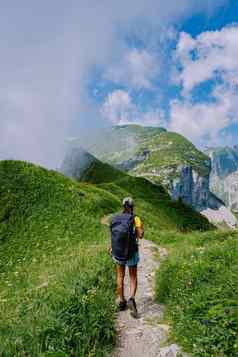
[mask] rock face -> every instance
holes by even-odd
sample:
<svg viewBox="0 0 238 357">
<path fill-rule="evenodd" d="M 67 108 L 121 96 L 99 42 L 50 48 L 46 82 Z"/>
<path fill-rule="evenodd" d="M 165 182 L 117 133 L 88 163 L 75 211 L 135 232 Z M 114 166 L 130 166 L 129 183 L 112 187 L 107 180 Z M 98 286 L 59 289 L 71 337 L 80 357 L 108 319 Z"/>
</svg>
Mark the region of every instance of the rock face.
<svg viewBox="0 0 238 357">
<path fill-rule="evenodd" d="M 171 185 L 170 191 L 173 198 L 177 199 L 181 198 L 185 203 L 194 207 L 199 211 L 209 208 L 214 209 L 218 209 L 222 205 L 224 205 L 223 202 L 210 192 L 209 187 L 209 178 L 200 175 L 189 166 L 184 165 L 179 167 L 180 176 L 172 180 Z"/>
<path fill-rule="evenodd" d="M 238 171 L 236 171 L 229 175 L 224 179 L 224 186 L 225 200 L 229 206 L 230 207 L 235 211 L 238 211 Z"/>
<path fill-rule="evenodd" d="M 233 148 L 228 147 L 220 148 L 211 148 L 206 151 L 209 156 L 210 156 L 212 167 L 210 178 L 210 190 L 226 203 L 225 204 L 233 210 L 238 211 L 238 146 L 234 146 Z"/>
<path fill-rule="evenodd" d="M 185 165 L 181 165 L 178 169 L 179 175 L 175 179 L 167 180 L 167 186 L 172 197 L 174 200 L 182 199 L 183 202 L 191 206 L 204 215 L 212 222 L 215 224 L 219 224 L 224 223 L 230 227 L 230 228 L 234 228 L 237 224 L 236 218 L 220 199 L 211 192 L 209 188 L 209 177 L 199 175 L 191 166 Z"/>
</svg>

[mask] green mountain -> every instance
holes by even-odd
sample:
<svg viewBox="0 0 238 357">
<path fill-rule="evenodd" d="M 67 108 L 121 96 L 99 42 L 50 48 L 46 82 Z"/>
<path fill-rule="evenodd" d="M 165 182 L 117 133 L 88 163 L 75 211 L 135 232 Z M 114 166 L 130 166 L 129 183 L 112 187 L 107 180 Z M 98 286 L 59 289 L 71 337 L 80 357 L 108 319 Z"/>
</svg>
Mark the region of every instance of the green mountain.
<svg viewBox="0 0 238 357">
<path fill-rule="evenodd" d="M 165 129 L 153 127 L 145 127 L 137 125 L 125 125 L 123 126 L 116 126 L 100 132 L 95 136 L 85 142 L 83 140 L 76 140 L 70 144 L 74 147 L 82 145 L 99 159 L 125 171 L 134 176 L 146 178 L 152 182 L 163 186 L 174 200 L 180 199 L 186 204 L 191 206 L 208 217 L 212 221 L 216 223 L 221 223 L 224 221 L 230 226 L 236 226 L 236 219 L 228 209 L 224 205 L 223 201 L 217 197 L 210 191 L 209 184 L 209 177 L 211 169 L 210 157 L 200 151 L 189 141 L 184 137 L 176 133 L 166 131 Z"/>
<path fill-rule="evenodd" d="M 101 224 L 101 217 L 119 211 L 123 197 L 131 195 L 135 198 L 137 212 L 142 215 L 147 229 L 146 235 L 149 240 L 155 238 L 160 230 L 175 231 L 205 230 L 211 227 L 207 219 L 180 202 L 173 202 L 161 186 L 157 186 L 143 178 L 131 177 L 115 169 L 96 160 L 88 166 L 82 179 L 88 182 L 78 182 L 62 175 L 25 162 L 15 161 L 0 161 L 0 277 L 1 281 L 0 304 L 0 356 L 47 356 L 54 353 L 61 356 L 75 355 L 80 356 L 105 356 L 113 345 L 115 333 L 114 328 L 114 273 L 111 258 L 106 254 L 109 236 L 108 230 Z"/>
<path fill-rule="evenodd" d="M 96 183 L 111 182 L 124 177 L 127 175 L 123 172 L 113 167 L 106 163 L 101 162 L 88 152 L 82 148 L 74 147 L 68 151 L 64 159 L 60 170 L 64 175 L 75 179 L 81 181 Z"/>
<path fill-rule="evenodd" d="M 210 156 L 212 167 L 210 178 L 210 190 L 226 203 L 226 205 L 234 210 L 238 211 L 238 146 L 230 147 L 207 148 L 206 153 Z"/>
<path fill-rule="evenodd" d="M 137 209 L 145 214 L 148 212 L 150 216 L 155 209 L 155 202 L 158 215 L 156 213 L 156 224 L 159 224 L 161 228 L 168 229 L 200 229 L 203 224 L 206 230 L 209 226 L 207 219 L 196 212 L 190 207 L 182 203 L 182 201 L 173 201 L 162 185 L 155 184 L 142 177 L 137 177 L 129 175 L 118 169 L 100 161 L 83 149 L 74 148 L 72 151 L 73 155 L 77 152 L 76 159 L 71 161 L 72 167 L 70 176 L 78 181 L 95 184 L 99 187 L 117 196 L 122 201 L 123 197 L 130 195 L 137 198 Z M 79 176 L 78 173 L 77 166 L 83 166 L 80 162 L 80 157 L 82 158 L 82 162 L 85 163 L 85 158 L 89 158 L 89 163 L 85 165 Z M 64 174 L 67 174 L 67 159 L 66 157 L 61 169 Z M 74 168 L 76 168 L 77 173 L 73 176 Z M 190 217 L 192 218 L 190 223 Z"/>
<path fill-rule="evenodd" d="M 99 130 L 95 133 L 93 133 L 88 137 L 77 139 L 70 143 L 74 146 L 81 145 L 91 153 L 93 154 L 101 160 L 113 165 L 123 163 L 125 160 L 133 158 L 137 153 L 140 146 L 143 146 L 143 144 L 146 140 L 150 139 L 151 135 L 158 135 L 163 132 L 165 132 L 165 129 L 158 127 L 145 127 L 138 125 L 124 125 L 122 126 L 117 126 Z"/>
<path fill-rule="evenodd" d="M 145 127 L 138 125 L 124 125 L 122 126 L 117 126 L 101 131 L 89 141 L 85 142 L 81 138 L 79 142 L 93 154 L 101 160 L 117 166 L 121 167 L 125 170 L 130 171 L 134 170 L 140 173 L 144 167 L 148 171 L 151 166 L 158 166 L 161 170 L 171 169 L 174 176 L 179 176 L 178 165 L 189 165 L 200 174 L 204 176 L 208 176 L 210 171 L 210 160 L 205 154 L 196 149 L 196 147 L 184 137 L 176 133 L 168 132 L 164 129 L 159 127 Z M 163 181 L 167 176 L 161 172 L 161 176 L 153 180 Z M 77 140 L 75 140 L 73 145 L 77 145 Z"/>
</svg>

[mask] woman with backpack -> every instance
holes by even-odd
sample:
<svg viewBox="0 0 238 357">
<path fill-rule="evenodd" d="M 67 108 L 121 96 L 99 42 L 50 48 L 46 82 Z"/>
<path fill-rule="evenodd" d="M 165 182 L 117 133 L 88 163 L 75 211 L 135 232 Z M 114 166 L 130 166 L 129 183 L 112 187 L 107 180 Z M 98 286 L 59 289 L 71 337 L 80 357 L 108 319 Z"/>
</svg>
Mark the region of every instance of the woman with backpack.
<svg viewBox="0 0 238 357">
<path fill-rule="evenodd" d="M 118 305 L 119 311 L 125 310 L 128 306 L 133 317 L 138 317 L 137 309 L 135 300 L 135 296 L 137 288 L 137 266 L 139 262 L 139 253 L 138 240 L 142 238 L 144 234 L 144 230 L 143 225 L 140 219 L 137 215 L 134 215 L 134 200 L 130 197 L 123 198 L 123 209 L 122 213 L 115 215 L 112 219 L 110 227 L 111 229 L 111 252 L 113 260 L 116 264 L 117 280 L 117 292 L 119 299 L 119 303 Z M 125 298 L 124 293 L 124 282 L 126 265 L 128 267 L 130 280 L 130 296 L 127 302 Z"/>
</svg>

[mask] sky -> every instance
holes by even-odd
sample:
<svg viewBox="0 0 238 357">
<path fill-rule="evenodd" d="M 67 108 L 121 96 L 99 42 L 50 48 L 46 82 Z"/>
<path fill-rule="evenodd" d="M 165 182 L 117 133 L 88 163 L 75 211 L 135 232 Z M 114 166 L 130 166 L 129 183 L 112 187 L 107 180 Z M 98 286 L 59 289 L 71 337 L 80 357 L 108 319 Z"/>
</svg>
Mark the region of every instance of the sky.
<svg viewBox="0 0 238 357">
<path fill-rule="evenodd" d="M 132 0 L 128 1 L 104 0 L 33 1 L 27 0 L 17 1 L 10 0 L 1 4 L 0 19 L 0 61 L 0 159 L 18 159 L 30 161 L 51 168 L 59 167 L 64 154 L 67 138 L 87 136 L 99 128 L 114 125 L 135 123 L 144 125 L 161 126 L 184 135 L 199 147 L 237 144 L 238 130 L 238 6 L 237 0 L 166 0 Z"/>
</svg>

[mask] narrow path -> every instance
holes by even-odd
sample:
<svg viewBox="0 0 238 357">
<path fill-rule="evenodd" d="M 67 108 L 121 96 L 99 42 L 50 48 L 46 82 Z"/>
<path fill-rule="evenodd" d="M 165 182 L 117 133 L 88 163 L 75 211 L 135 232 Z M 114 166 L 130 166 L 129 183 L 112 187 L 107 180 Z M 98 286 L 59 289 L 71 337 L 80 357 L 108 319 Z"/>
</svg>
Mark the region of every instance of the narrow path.
<svg viewBox="0 0 238 357">
<path fill-rule="evenodd" d="M 138 266 L 138 290 L 136 295 L 136 299 L 139 315 L 138 319 L 131 318 L 129 310 L 118 313 L 116 322 L 117 340 L 117 345 L 113 353 L 112 357 L 188 357 L 188 354 L 184 353 L 176 344 L 168 344 L 169 330 L 169 326 L 162 323 L 164 312 L 164 306 L 160 305 L 156 303 L 154 294 L 155 288 L 155 274 L 159 267 L 160 263 L 159 261 L 166 257 L 167 253 L 166 249 L 159 247 L 156 244 L 144 239 L 140 241 L 140 262 Z M 125 296 L 128 297 L 129 283 L 128 271 L 127 270 L 125 282 Z M 108 225 L 109 216 L 104 216 L 101 220 L 101 224 Z"/>
<path fill-rule="evenodd" d="M 112 357 L 165 357 L 188 356 L 181 352 L 178 346 L 174 344 L 170 345 L 166 344 L 169 333 L 169 326 L 162 323 L 164 311 L 164 307 L 156 303 L 154 299 L 154 280 L 155 272 L 159 267 L 159 260 L 155 258 L 155 254 L 159 253 L 161 258 L 167 254 L 166 250 L 157 246 L 153 243 L 142 239 L 140 247 L 140 261 L 138 268 L 139 283 L 136 298 L 139 314 L 139 318 L 135 319 L 131 317 L 129 311 L 120 312 L 117 317 L 116 328 L 118 335 L 118 342 Z M 128 271 L 126 277 L 126 295 L 128 298 Z"/>
</svg>

